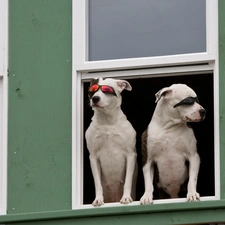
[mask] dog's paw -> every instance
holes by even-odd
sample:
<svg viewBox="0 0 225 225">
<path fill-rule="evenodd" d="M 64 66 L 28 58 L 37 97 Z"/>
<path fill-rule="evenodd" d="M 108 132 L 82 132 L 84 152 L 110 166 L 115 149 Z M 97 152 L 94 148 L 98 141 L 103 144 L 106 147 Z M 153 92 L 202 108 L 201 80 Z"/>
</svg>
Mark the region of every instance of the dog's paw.
<svg viewBox="0 0 225 225">
<path fill-rule="evenodd" d="M 195 192 L 197 191 L 191 191 L 193 192 L 188 192 L 187 196 L 187 200 L 188 202 L 199 201 L 200 200 L 200 196 L 199 193 Z"/>
<path fill-rule="evenodd" d="M 99 206 L 104 205 L 104 202 L 103 197 L 96 197 L 92 204 L 94 206 Z"/>
<path fill-rule="evenodd" d="M 123 196 L 120 201 L 121 204 L 128 204 L 133 202 L 133 199 L 129 196 Z"/>
<path fill-rule="evenodd" d="M 140 204 L 143 205 L 149 204 L 153 204 L 153 199 L 152 194 L 149 194 L 145 193 L 140 200 Z"/>
</svg>

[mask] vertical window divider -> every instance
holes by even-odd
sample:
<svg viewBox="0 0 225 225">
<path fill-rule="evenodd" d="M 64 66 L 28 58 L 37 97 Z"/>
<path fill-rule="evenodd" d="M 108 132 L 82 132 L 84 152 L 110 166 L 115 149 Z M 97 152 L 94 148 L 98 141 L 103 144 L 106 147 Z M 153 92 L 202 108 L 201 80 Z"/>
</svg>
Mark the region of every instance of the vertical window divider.
<svg viewBox="0 0 225 225">
<path fill-rule="evenodd" d="M 82 105 L 83 99 L 83 89 L 81 81 L 81 73 L 79 72 L 74 71 L 72 79 L 73 84 L 72 97 L 72 108 L 73 116 L 72 114 L 73 119 L 72 126 L 72 208 L 74 209 L 79 207 L 83 203 L 82 198 L 83 200 L 83 189 L 82 191 L 83 185 L 83 142 L 82 137 L 83 139 L 83 135 L 76 135 L 78 134 L 82 134 L 83 132 L 83 103 Z M 79 108 L 76 106 L 80 106 Z"/>
<path fill-rule="evenodd" d="M 215 156 L 214 160 L 215 166 L 215 195 L 217 199 L 220 199 L 220 146 L 220 142 L 219 121 L 219 75 L 218 54 L 218 1 L 213 2 L 209 0 L 206 0 L 206 21 L 207 27 L 206 32 L 207 44 L 206 49 L 208 54 L 213 56 L 215 60 L 214 61 L 209 63 L 209 65 L 213 68 L 214 80 L 214 149 L 219 151 L 215 151 Z"/>
<path fill-rule="evenodd" d="M 208 0 L 206 0 L 206 26 L 207 24 L 206 31 L 206 50 L 209 55 L 214 55 L 214 57 L 216 57 L 218 53 L 218 21 L 217 23 L 218 18 L 219 17 L 215 15 L 218 15 L 218 1 L 212 2 L 214 1 Z M 216 26 L 214 25 L 217 24 Z"/>
</svg>

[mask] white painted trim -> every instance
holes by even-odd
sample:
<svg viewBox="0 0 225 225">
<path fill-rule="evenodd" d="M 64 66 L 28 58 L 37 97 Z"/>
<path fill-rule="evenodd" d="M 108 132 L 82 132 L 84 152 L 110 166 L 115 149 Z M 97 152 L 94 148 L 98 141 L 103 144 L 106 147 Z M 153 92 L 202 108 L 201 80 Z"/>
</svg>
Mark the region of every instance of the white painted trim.
<svg viewBox="0 0 225 225">
<path fill-rule="evenodd" d="M 218 24 L 218 0 L 206 0 L 206 22 L 206 45 L 207 53 L 210 55 L 214 55 L 212 56 L 217 57 L 218 41 L 218 26 L 215 24 Z"/>
<path fill-rule="evenodd" d="M 144 78 L 151 77 L 162 77 L 174 75 L 178 74 L 179 75 L 191 74 L 195 74 L 212 71 L 213 73 L 213 66 L 208 64 L 205 64 L 201 65 L 184 66 L 174 67 L 169 67 L 146 69 L 126 70 L 112 71 L 102 72 L 82 73 L 82 77 L 81 77 L 83 81 L 88 81 L 93 78 L 103 77 L 120 78 L 124 78 L 124 79 L 129 77 L 129 79 L 141 78 L 144 77 Z"/>
<path fill-rule="evenodd" d="M 212 66 L 214 67 L 214 143 L 215 155 L 214 159 L 215 169 L 215 194 L 218 199 L 220 199 L 220 146 L 220 132 L 219 111 L 219 56 L 218 31 L 219 33 L 218 26 L 218 1 L 215 1 L 214 4 L 211 4 L 212 10 L 211 10 L 207 8 L 208 13 L 212 19 L 209 30 L 210 34 L 208 36 L 210 39 L 211 43 L 209 48 L 209 52 L 212 52 L 215 57 L 215 62 Z"/>
<path fill-rule="evenodd" d="M 78 88 L 73 88 L 72 103 L 73 120 L 72 121 L 72 207 L 73 209 L 79 207 L 77 206 L 83 205 L 81 201 L 83 192 L 82 190 L 83 184 L 82 171 L 83 167 L 81 162 L 82 158 L 83 150 L 82 152 L 81 137 L 83 135 L 76 135 L 81 133 L 82 128 L 80 108 L 81 107 L 77 108 L 78 105 L 81 105 L 81 85 L 76 84 L 80 83 L 79 78 L 79 74 L 75 71 L 73 74 L 73 87 L 77 87 Z"/>
<path fill-rule="evenodd" d="M 8 69 L 8 0 L 1 0 L 0 3 L 0 22 L 2 26 L 0 28 L 0 34 L 2 42 L 2 46 L 0 50 L 0 54 L 2 54 L 2 62 L 0 62 L 2 65 L 2 76 L 0 80 L 0 100 L 1 104 L 0 113 L 0 215 L 2 215 L 6 214 L 7 204 L 7 138 L 8 116 L 8 75 L 7 77 Z"/>
<path fill-rule="evenodd" d="M 4 76 L 3 75 L 3 39 L 4 35 L 3 34 L 4 26 L 4 22 L 3 9 L 4 9 L 2 5 L 5 3 L 1 2 L 0 3 L 0 77 Z"/>
<path fill-rule="evenodd" d="M 74 94 L 72 95 L 77 97 L 73 101 L 74 108 L 73 111 L 76 115 L 75 123 L 73 125 L 73 140 L 77 142 L 73 148 L 73 157 L 74 161 L 73 165 L 76 165 L 73 170 L 76 177 L 74 178 L 73 185 L 73 190 L 74 195 L 73 202 L 73 209 L 78 208 L 92 208 L 92 205 L 82 205 L 83 193 L 83 159 L 83 140 L 82 136 L 83 132 L 83 122 L 82 118 L 83 112 L 83 87 L 82 82 L 88 81 L 89 79 L 101 76 L 102 77 L 126 78 L 129 77 L 133 78 L 148 77 L 164 77 L 169 76 L 180 75 L 195 76 L 192 74 L 202 74 L 206 72 L 212 72 L 214 75 L 214 101 L 215 129 L 214 135 L 215 141 L 214 151 L 215 157 L 215 196 L 203 197 L 202 196 L 201 200 L 216 200 L 220 199 L 220 186 L 219 147 L 219 141 L 217 141 L 219 134 L 219 124 L 217 120 L 219 111 L 218 110 L 219 106 L 218 101 L 218 70 L 216 70 L 215 62 L 211 64 L 190 66 L 173 67 L 150 69 L 131 70 L 121 71 L 105 72 L 87 73 L 83 73 L 77 72 L 76 78 L 74 78 L 78 84 L 77 86 L 74 82 L 73 87 Z M 171 199 L 169 200 L 155 200 L 154 204 L 170 203 L 179 202 L 185 202 L 185 199 Z M 104 205 L 107 207 L 116 206 L 120 206 L 120 204 L 118 203 L 112 203 Z M 137 205 L 141 204 L 137 201 L 131 204 Z M 76 107 L 76 103 L 79 107 Z M 75 187 L 77 189 L 75 192 Z"/>
<path fill-rule="evenodd" d="M 73 65 L 72 69 L 72 129 L 72 209 L 78 208 L 82 204 L 81 200 L 82 198 L 81 196 L 83 192 L 81 188 L 83 187 L 82 174 L 82 167 L 80 162 L 82 155 L 81 137 L 80 133 L 82 129 L 81 116 L 79 109 L 81 109 L 81 101 L 80 97 L 82 96 L 81 91 L 81 85 L 77 85 L 81 83 L 80 78 L 79 80 L 80 75 L 74 67 Z M 85 61 L 85 53 L 83 50 L 85 47 L 85 43 L 84 39 L 86 25 L 85 24 L 85 16 L 84 18 L 85 11 L 82 10 L 85 8 L 85 1 L 72 1 L 73 18 L 72 25 L 73 26 L 72 33 L 73 37 L 72 38 L 72 48 L 73 52 L 72 63 L 74 65 L 74 61 L 75 62 L 81 63 Z M 78 110 L 78 106 L 80 106 Z"/>
<path fill-rule="evenodd" d="M 133 69 L 147 67 L 152 67 L 171 66 L 196 64 L 208 63 L 209 62 L 214 61 L 215 56 L 211 54 L 210 56 L 208 53 L 196 53 L 194 54 L 188 54 L 178 55 L 164 56 L 136 58 L 126 59 L 115 60 L 97 61 L 84 62 L 80 64 L 80 63 L 75 62 L 74 67 L 75 67 L 77 71 L 83 72 L 90 71 L 88 72 L 96 71 L 117 70 L 122 69 L 126 69 L 130 68 Z"/>
<path fill-rule="evenodd" d="M 87 1 L 89 0 L 73 0 L 72 3 L 72 10 L 73 16 L 72 14 L 73 19 L 72 23 L 73 29 L 72 33 L 73 35 L 73 50 L 74 48 L 73 54 L 73 58 L 75 58 L 74 62 L 76 62 L 78 64 L 83 64 L 86 60 L 87 51 L 86 53 L 87 46 L 86 48 L 87 42 L 86 36 L 87 30 L 87 24 L 86 9 Z"/>
<path fill-rule="evenodd" d="M 87 0 L 73 0 L 73 101 L 72 148 L 72 165 L 73 163 L 72 174 L 73 178 L 72 183 L 72 209 L 93 207 L 90 205 L 82 205 L 83 193 L 83 136 L 83 111 L 83 83 L 91 78 L 99 76 L 112 77 L 126 77 L 130 76 L 134 77 L 149 76 L 168 76 L 180 74 L 195 73 L 199 73 L 207 71 L 213 72 L 214 76 L 214 114 L 215 144 L 214 148 L 215 152 L 215 196 L 203 197 L 200 200 L 216 200 L 220 199 L 220 170 L 219 163 L 220 159 L 219 152 L 219 100 L 218 47 L 218 0 L 206 0 L 207 5 L 206 10 L 207 17 L 206 21 L 207 27 L 206 33 L 207 52 L 203 53 L 188 54 L 165 56 L 124 59 L 87 62 L 87 18 L 86 14 L 87 10 Z M 156 200 L 155 204 L 179 202 L 185 202 L 185 199 L 174 199 L 170 200 Z M 102 207 L 115 206 L 122 206 L 117 203 L 109 203 Z M 135 202 L 130 205 L 138 205 L 140 202 Z"/>
<path fill-rule="evenodd" d="M 154 200 L 153 202 L 154 206 L 156 204 L 163 204 L 178 203 L 187 202 L 186 199 L 187 198 L 178 198 L 176 199 L 166 199 Z M 118 203 L 105 203 L 105 204 L 101 206 L 101 208 L 114 207 L 123 206 L 127 206 L 125 203 L 125 205 Z M 200 200 L 202 201 L 206 201 L 219 200 L 218 198 L 214 197 L 201 197 Z M 96 208 L 96 207 L 90 204 L 85 204 L 87 205 L 83 205 L 79 208 L 85 209 L 90 208 Z M 133 206 L 136 205 L 140 205 L 141 208 L 140 201 L 135 201 L 129 204 L 129 205 Z"/>
<path fill-rule="evenodd" d="M 73 209 L 78 208 L 83 204 L 83 134 L 83 118 L 82 120 L 83 114 L 83 86 L 81 80 L 81 74 L 78 72 L 74 71 L 73 76 L 73 85 L 72 108 L 73 115 L 72 126 L 72 207 Z M 76 107 L 79 106 L 81 107 Z"/>
<path fill-rule="evenodd" d="M 87 30 L 88 22 L 87 10 L 88 6 L 88 0 L 73 0 L 73 27 L 76 27 L 73 32 L 74 37 L 73 40 L 76 47 L 76 52 L 74 52 L 74 55 L 77 60 L 75 61 L 73 66 L 75 67 L 77 71 L 84 71 L 108 70 L 132 68 L 139 68 L 148 65 L 149 67 L 158 66 L 186 64 L 209 62 L 215 58 L 216 48 L 217 48 L 214 34 L 215 34 L 216 29 L 214 25 L 217 19 L 218 0 L 213 1 L 211 0 L 206 0 L 206 46 L 207 52 L 201 53 L 186 54 L 165 56 L 149 57 L 136 58 L 126 59 L 104 60 L 98 61 L 87 61 L 88 55 L 88 28 Z"/>
<path fill-rule="evenodd" d="M 74 0 L 72 2 L 73 19 L 72 26 L 73 26 L 72 33 L 73 34 L 72 41 L 73 39 L 72 46 L 73 51 L 72 60 L 73 64 L 72 71 L 72 129 L 72 209 L 80 208 L 83 203 L 83 150 L 83 138 L 82 131 L 83 127 L 82 112 L 83 109 L 82 100 L 83 97 L 82 92 L 83 87 L 81 81 L 81 73 L 77 71 L 74 65 L 75 62 L 79 63 L 83 63 L 85 61 L 86 53 L 84 50 L 87 43 L 85 38 L 86 32 L 86 16 L 85 18 L 86 4 L 87 0 L 78 1 Z"/>
<path fill-rule="evenodd" d="M 220 198 L 220 174 L 221 176 L 220 167 L 220 135 L 219 110 L 219 73 L 218 56 L 216 60 L 215 59 L 214 70 L 214 153 L 214 164 L 215 170 L 214 174 L 215 180 L 215 195 L 219 200 Z"/>
</svg>

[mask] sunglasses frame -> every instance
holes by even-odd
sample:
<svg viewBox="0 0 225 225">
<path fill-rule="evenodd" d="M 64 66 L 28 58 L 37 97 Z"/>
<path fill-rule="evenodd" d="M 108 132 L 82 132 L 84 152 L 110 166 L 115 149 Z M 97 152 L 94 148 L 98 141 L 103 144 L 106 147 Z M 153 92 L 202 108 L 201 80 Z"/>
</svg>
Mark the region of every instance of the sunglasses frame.
<svg viewBox="0 0 225 225">
<path fill-rule="evenodd" d="M 89 87 L 88 92 L 88 93 L 92 95 L 100 89 L 101 89 L 102 92 L 106 94 L 110 94 L 116 96 L 117 96 L 116 92 L 115 92 L 114 88 L 108 85 L 101 85 L 97 84 L 93 84 Z M 106 92 L 102 90 L 102 87 L 105 87 L 103 86 L 111 88 L 113 91 L 112 93 Z M 99 87 L 94 91 L 90 91 L 90 88 L 95 85 Z"/>
<path fill-rule="evenodd" d="M 174 109 L 175 108 L 182 105 L 192 105 L 196 102 L 199 103 L 199 102 L 197 95 L 196 97 L 188 97 L 184 99 L 178 103 L 174 105 Z"/>
</svg>

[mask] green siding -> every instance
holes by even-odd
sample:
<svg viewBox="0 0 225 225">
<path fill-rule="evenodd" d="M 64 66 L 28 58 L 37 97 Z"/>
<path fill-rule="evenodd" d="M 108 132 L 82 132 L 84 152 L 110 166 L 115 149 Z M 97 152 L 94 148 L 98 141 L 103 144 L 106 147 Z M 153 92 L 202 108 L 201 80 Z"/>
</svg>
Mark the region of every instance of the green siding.
<svg viewBox="0 0 225 225">
<path fill-rule="evenodd" d="M 9 120 L 8 207 L 8 211 L 10 215 L 0 216 L 0 223 L 6 223 L 28 225 L 35 224 L 39 225 L 64 224 L 106 224 L 110 225 L 139 224 L 158 224 L 182 224 L 216 222 L 225 222 L 225 200 L 190 203 L 167 204 L 144 206 L 125 206 L 109 208 L 100 208 L 76 210 L 71 210 L 71 103 L 71 22 L 71 0 L 9 0 L 10 5 L 9 22 L 10 27 L 9 52 Z M 220 77 L 220 127 L 221 137 L 220 141 L 221 147 L 221 197 L 225 199 L 225 166 L 224 162 L 225 154 L 225 105 L 224 101 L 225 95 L 225 1 L 219 0 L 219 35 L 220 57 L 219 63 Z"/>
<path fill-rule="evenodd" d="M 71 116 L 72 102 L 71 98 L 72 82 L 72 5 L 71 0 L 9 0 L 9 94 L 8 167 L 8 213 L 36 212 L 43 211 L 65 209 L 71 209 Z"/>
</svg>

